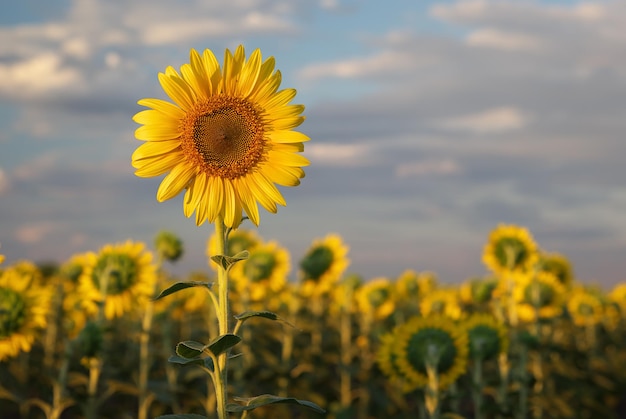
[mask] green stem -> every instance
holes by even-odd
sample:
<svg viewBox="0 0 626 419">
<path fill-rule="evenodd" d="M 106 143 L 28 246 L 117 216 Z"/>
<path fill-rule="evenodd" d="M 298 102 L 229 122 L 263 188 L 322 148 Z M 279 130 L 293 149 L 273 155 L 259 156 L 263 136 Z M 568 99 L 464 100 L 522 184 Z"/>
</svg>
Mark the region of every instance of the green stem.
<svg viewBox="0 0 626 419">
<path fill-rule="evenodd" d="M 228 351 L 217 356 L 217 362 L 215 366 L 214 383 L 217 402 L 217 411 L 219 419 L 224 419 L 228 418 L 228 414 L 226 410 L 227 400 L 227 371 Z M 223 336 L 229 332 L 228 318 L 229 314 L 228 295 L 228 282 L 227 271 L 220 265 L 218 268 L 218 303 L 217 308 L 218 328 L 219 336 Z M 217 255 L 226 255 L 226 230 L 222 216 L 218 216 L 215 225 L 217 240 Z"/>
<path fill-rule="evenodd" d="M 524 343 L 519 343 L 520 351 L 520 358 L 518 366 L 519 383 L 520 387 L 519 398 L 518 413 L 517 417 L 521 419 L 528 419 L 528 373 L 527 369 L 528 359 L 528 349 Z"/>
<path fill-rule="evenodd" d="M 474 405 L 474 419 L 484 419 L 483 410 L 483 380 L 482 361 L 479 357 L 475 357 L 473 361 L 473 371 L 472 375 L 473 381 L 472 393 Z"/>
</svg>

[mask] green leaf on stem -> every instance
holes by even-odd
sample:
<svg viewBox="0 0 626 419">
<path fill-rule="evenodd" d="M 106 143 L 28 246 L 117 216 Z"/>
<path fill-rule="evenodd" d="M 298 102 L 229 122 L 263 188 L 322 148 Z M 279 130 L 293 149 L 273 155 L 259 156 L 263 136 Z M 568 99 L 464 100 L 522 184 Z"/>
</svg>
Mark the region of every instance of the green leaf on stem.
<svg viewBox="0 0 626 419">
<path fill-rule="evenodd" d="M 249 253 L 246 249 L 232 256 L 220 255 L 211 256 L 211 260 L 221 266 L 224 270 L 228 271 L 233 264 L 240 261 L 248 259 Z"/>
<path fill-rule="evenodd" d="M 209 350 L 216 356 L 226 351 L 237 344 L 242 340 L 239 336 L 232 334 L 226 334 L 216 338 L 210 343 L 203 348 Z"/>
<path fill-rule="evenodd" d="M 197 365 L 202 366 L 206 368 L 211 371 L 214 371 L 214 365 L 212 359 L 209 357 L 184 358 L 177 355 L 173 355 L 168 358 L 168 362 L 181 365 Z"/>
<path fill-rule="evenodd" d="M 187 288 L 196 287 L 204 287 L 210 290 L 214 282 L 189 281 L 185 282 L 178 282 L 169 287 L 161 292 L 154 300 L 155 301 L 177 292 Z"/>
<path fill-rule="evenodd" d="M 203 354 L 204 350 L 206 347 L 205 345 L 199 342 L 193 341 L 184 341 L 177 344 L 176 349 L 176 354 L 183 358 L 190 359 L 196 358 Z"/>
<path fill-rule="evenodd" d="M 238 320 L 242 322 L 250 318 L 255 317 L 261 317 L 272 320 L 279 320 L 279 319 L 278 315 L 272 312 L 266 311 L 247 311 L 243 313 L 238 315 L 233 316 Z"/>
<path fill-rule="evenodd" d="M 319 413 L 325 413 L 325 410 L 313 402 L 301 400 L 295 398 L 274 396 L 274 395 L 266 394 L 250 398 L 246 398 L 234 397 L 234 400 L 245 403 L 244 405 L 232 404 L 228 404 L 226 410 L 229 412 L 234 413 L 252 410 L 258 407 L 267 405 L 280 403 L 285 404 L 295 404 L 303 406 L 313 410 Z"/>
</svg>

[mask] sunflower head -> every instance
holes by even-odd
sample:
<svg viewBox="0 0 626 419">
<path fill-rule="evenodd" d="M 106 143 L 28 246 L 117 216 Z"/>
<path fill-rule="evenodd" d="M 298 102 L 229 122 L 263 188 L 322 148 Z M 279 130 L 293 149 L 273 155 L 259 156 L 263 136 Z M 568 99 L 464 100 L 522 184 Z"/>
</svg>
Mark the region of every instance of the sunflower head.
<svg viewBox="0 0 626 419">
<path fill-rule="evenodd" d="M 600 296 L 596 293 L 590 291 L 582 287 L 577 287 L 576 289 L 572 290 L 567 299 L 567 303 L 566 308 L 574 323 L 578 326 L 594 325 L 602 322 L 605 315 L 605 306 Z"/>
<path fill-rule="evenodd" d="M 492 298 L 498 283 L 497 279 L 493 278 L 475 278 L 466 281 L 462 284 L 459 291 L 462 302 L 468 305 L 472 304 L 481 305 L 488 303 Z"/>
<path fill-rule="evenodd" d="M 379 277 L 371 280 L 367 282 L 356 291 L 356 299 L 358 306 L 360 312 L 370 316 L 375 319 L 383 319 L 392 314 L 395 308 L 393 285 L 387 278 Z"/>
<path fill-rule="evenodd" d="M 492 316 L 487 314 L 474 314 L 465 321 L 463 327 L 467 330 L 469 341 L 469 355 L 471 359 L 476 359 L 481 361 L 489 359 L 494 359 L 501 353 L 507 353 L 509 343 L 506 328 Z"/>
<path fill-rule="evenodd" d="M 562 313 L 563 305 L 563 297 L 566 291 L 564 287 L 553 274 L 544 271 L 540 271 L 535 274 L 522 275 L 515 286 L 514 293 L 514 297 L 518 304 L 518 313 L 521 320 L 526 321 L 537 321 L 537 317 L 545 319 L 556 317 Z"/>
<path fill-rule="evenodd" d="M 573 280 L 573 271 L 572 266 L 568 258 L 561 254 L 557 253 L 545 253 L 540 255 L 539 260 L 539 269 L 553 274 L 559 281 L 562 284 L 566 287 L 570 286 Z"/>
<path fill-rule="evenodd" d="M 463 314 L 457 289 L 448 288 L 440 288 L 442 289 L 437 289 L 424 296 L 424 297 L 420 303 L 420 311 L 423 316 L 437 315 L 446 316 L 452 319 L 459 319 Z"/>
<path fill-rule="evenodd" d="M 303 277 L 304 282 L 302 286 L 302 291 L 304 295 L 323 294 L 328 293 L 332 288 L 335 283 L 339 281 L 349 263 L 347 256 L 348 248 L 343 242 L 340 236 L 333 234 L 329 234 L 323 239 L 316 239 L 311 246 L 304 257 L 300 262 L 300 267 Z"/>
<path fill-rule="evenodd" d="M 183 253 L 183 245 L 181 239 L 173 233 L 168 231 L 161 231 L 156 236 L 154 240 L 157 255 L 163 260 L 173 262 L 179 259 Z"/>
<path fill-rule="evenodd" d="M 509 273 L 520 271 L 526 271 L 533 267 L 538 260 L 537 247 L 531 234 L 527 229 L 514 225 L 507 225 L 501 224 L 490 233 L 488 242 L 485 247 L 483 253 L 483 263 L 490 269 L 497 274 Z"/>
<path fill-rule="evenodd" d="M 90 254 L 88 264 L 81 275 L 79 287 L 86 297 L 85 304 L 87 311 L 94 313 L 97 309 L 98 303 L 104 301 L 105 305 L 104 311 L 107 318 L 119 317 L 129 311 L 139 303 L 143 303 L 153 296 L 156 279 L 156 271 L 152 261 L 152 254 L 146 251 L 144 243 L 128 241 L 120 244 L 104 246 L 98 254 Z"/>
<path fill-rule="evenodd" d="M 280 71 L 274 71 L 275 60 L 272 56 L 263 61 L 260 50 L 256 50 L 247 58 L 242 45 L 233 52 L 226 49 L 222 68 L 212 52 L 207 49 L 201 54 L 192 49 L 189 63 L 182 66 L 179 72 L 170 66 L 158 76 L 165 92 L 174 103 L 155 99 L 143 99 L 137 103 L 150 109 L 137 113 L 133 119 L 142 126 L 135 131 L 136 138 L 145 142 L 133 153 L 132 162 L 138 177 L 151 177 L 166 174 L 157 192 L 157 201 L 169 200 L 186 189 L 183 205 L 184 214 L 189 217 L 195 212 L 197 225 L 221 219 L 227 227 L 237 228 L 244 214 L 257 226 L 260 220 L 258 204 L 274 214 L 278 205 L 287 205 L 276 185 L 297 186 L 304 175 L 303 167 L 310 163 L 301 154 L 308 136 L 292 130 L 304 121 L 304 105 L 289 104 L 297 92 L 293 89 L 278 90 L 281 80 Z"/>
<path fill-rule="evenodd" d="M 52 290 L 48 287 L 38 283 L 32 283 L 32 276 L 18 267 L 9 266 L 6 270 L 0 272 L 0 361 L 15 356 L 21 352 L 29 352 L 38 334 L 39 330 L 45 327 L 47 323 L 47 316 L 50 310 L 52 295 Z"/>
<path fill-rule="evenodd" d="M 428 370 L 435 370 L 439 377 L 438 384 L 441 388 L 446 388 L 456 380 L 466 369 L 468 350 L 467 334 L 447 318 L 439 316 L 415 317 L 397 329 L 394 335 L 396 339 L 394 352 L 396 357 L 395 364 L 405 377 L 411 387 L 416 388 L 423 387 L 428 384 Z"/>
</svg>

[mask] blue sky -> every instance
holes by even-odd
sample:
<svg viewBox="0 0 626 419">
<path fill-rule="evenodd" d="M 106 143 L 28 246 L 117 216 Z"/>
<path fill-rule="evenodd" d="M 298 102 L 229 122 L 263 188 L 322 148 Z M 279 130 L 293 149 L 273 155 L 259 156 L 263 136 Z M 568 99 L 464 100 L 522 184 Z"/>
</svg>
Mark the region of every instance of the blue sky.
<svg viewBox="0 0 626 419">
<path fill-rule="evenodd" d="M 212 230 L 183 217 L 181 197 L 159 204 L 154 197 L 160 180 L 135 178 L 129 156 L 140 143 L 134 139 L 132 117 L 140 108 L 135 102 L 142 97 L 164 97 L 156 78 L 158 71 L 187 62 L 189 49 L 213 48 L 217 56 L 243 42 L 248 52 L 260 47 L 265 56 L 274 55 L 285 86 L 298 89 L 296 102 L 305 104 L 307 119 L 300 129 L 312 138 L 304 150 L 311 163 L 301 187 L 282 189 L 288 204 L 276 214 L 261 213 L 260 235 L 278 241 L 290 251 L 294 266 L 313 240 L 332 232 L 340 234 L 350 247 L 351 270 L 366 277 L 395 276 L 406 269 L 436 272 L 442 282 L 455 283 L 486 273 L 480 259 L 488 234 L 499 223 L 515 223 L 528 227 L 542 249 L 568 255 L 580 280 L 610 286 L 624 280 L 626 239 L 626 172 L 624 168 L 626 119 L 626 3 L 619 1 L 467 0 L 457 1 L 274 0 L 187 1 L 139 0 L 125 3 L 100 0 L 27 1 L 5 4 L 0 22 L 0 242 L 9 262 L 22 259 L 63 261 L 76 252 L 99 249 L 103 244 L 132 238 L 150 243 L 158 230 L 169 229 L 183 237 L 187 255 L 172 269 L 181 274 L 206 267 L 205 243 Z"/>
</svg>

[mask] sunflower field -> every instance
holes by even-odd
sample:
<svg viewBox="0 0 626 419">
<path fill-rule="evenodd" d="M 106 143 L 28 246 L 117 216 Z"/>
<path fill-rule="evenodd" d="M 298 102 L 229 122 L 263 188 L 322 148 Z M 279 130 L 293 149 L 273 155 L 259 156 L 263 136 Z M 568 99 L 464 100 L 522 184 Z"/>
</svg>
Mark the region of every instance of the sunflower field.
<svg viewBox="0 0 626 419">
<path fill-rule="evenodd" d="M 218 366 L 194 353 L 195 343 L 210 341 L 209 350 L 228 353 L 227 392 L 229 418 L 620 418 L 626 382 L 626 283 L 608 292 L 577 281 L 565 255 L 540 251 L 528 229 L 514 225 L 497 225 L 487 239 L 482 259 L 490 275 L 469 278 L 462 284 L 441 284 L 434 273 L 407 270 L 396 278 L 370 278 L 349 272 L 349 246 L 335 233 L 313 240 L 306 254 L 294 264 L 287 248 L 243 228 L 230 232 L 225 252 L 231 258 L 245 250 L 248 254 L 228 269 L 232 333 L 220 341 L 212 288 L 220 266 L 207 257 L 207 270 L 176 279 L 166 267 L 183 255 L 183 242 L 171 232 L 159 232 L 152 245 L 131 241 L 106 245 L 97 251 L 78 254 L 58 265 L 21 261 L 0 266 L 0 418 L 214 418 L 218 394 L 207 372 Z M 214 234 L 207 242 L 207 256 L 213 254 L 218 242 Z"/>
</svg>

